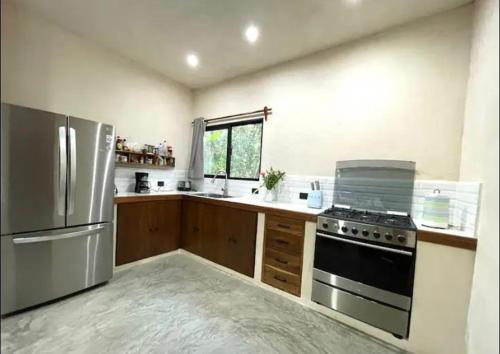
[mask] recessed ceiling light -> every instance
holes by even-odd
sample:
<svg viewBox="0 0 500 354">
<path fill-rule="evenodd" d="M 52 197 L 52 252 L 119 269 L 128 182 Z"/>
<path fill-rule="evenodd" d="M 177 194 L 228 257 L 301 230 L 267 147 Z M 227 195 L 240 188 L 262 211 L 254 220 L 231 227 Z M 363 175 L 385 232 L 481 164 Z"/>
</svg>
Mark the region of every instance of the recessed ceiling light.
<svg viewBox="0 0 500 354">
<path fill-rule="evenodd" d="M 187 63 L 190 67 L 195 68 L 199 65 L 199 61 L 198 57 L 194 54 L 189 54 L 188 56 L 187 54 L 186 61 Z"/>
<path fill-rule="evenodd" d="M 249 25 L 245 31 L 245 36 L 248 42 L 253 43 L 255 43 L 259 37 L 260 33 L 258 28 L 256 26 L 252 25 Z"/>
<path fill-rule="evenodd" d="M 360 4 L 361 2 L 361 0 L 345 0 L 346 3 L 351 6 L 355 6 Z"/>
</svg>

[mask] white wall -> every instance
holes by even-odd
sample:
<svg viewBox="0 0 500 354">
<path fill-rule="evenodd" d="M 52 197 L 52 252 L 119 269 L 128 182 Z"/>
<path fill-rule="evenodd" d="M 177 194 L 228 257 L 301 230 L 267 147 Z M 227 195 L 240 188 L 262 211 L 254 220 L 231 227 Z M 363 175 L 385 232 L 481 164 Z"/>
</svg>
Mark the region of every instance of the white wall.
<svg viewBox="0 0 500 354">
<path fill-rule="evenodd" d="M 403 159 L 416 161 L 420 179 L 458 179 L 459 171 L 464 104 L 469 61 L 472 6 L 467 6 L 375 35 L 253 74 L 237 78 L 215 86 L 195 91 L 194 108 L 195 115 L 208 117 L 248 111 L 261 108 L 265 105 L 272 107 L 274 112 L 264 129 L 263 168 L 271 166 L 282 169 L 291 174 L 320 175 L 333 175 L 336 160 L 367 158 Z"/>
<path fill-rule="evenodd" d="M 186 168 L 191 139 L 192 97 L 190 90 L 160 75 L 142 67 L 57 26 L 2 1 L 1 18 L 1 97 L 2 101 L 109 123 L 116 125 L 118 135 L 125 136 L 137 142 L 155 144 L 166 139 L 169 144 L 173 145 L 178 168 Z"/>
<path fill-rule="evenodd" d="M 461 170 L 461 180 L 479 180 L 483 182 L 478 231 L 478 244 L 469 313 L 469 354 L 499 353 L 499 209 L 499 49 L 499 0 L 478 0 L 475 5 L 476 9 L 474 23 L 473 40 L 465 116 Z"/>
</svg>

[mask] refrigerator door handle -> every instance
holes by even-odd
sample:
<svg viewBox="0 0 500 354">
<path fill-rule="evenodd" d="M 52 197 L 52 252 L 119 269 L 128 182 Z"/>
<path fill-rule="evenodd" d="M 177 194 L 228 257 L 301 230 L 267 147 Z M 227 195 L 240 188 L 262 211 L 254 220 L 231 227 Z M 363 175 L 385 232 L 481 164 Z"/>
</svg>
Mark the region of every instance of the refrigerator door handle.
<svg viewBox="0 0 500 354">
<path fill-rule="evenodd" d="M 73 232 L 56 235 L 48 236 L 21 237 L 13 238 L 12 240 L 14 244 L 39 243 L 37 242 L 54 241 L 64 239 L 77 237 L 86 236 L 93 234 L 104 229 L 104 225 L 99 225 L 97 226 L 89 226 L 87 229 Z M 35 233 L 40 235 L 40 232 Z"/>
<path fill-rule="evenodd" d="M 68 195 L 68 204 L 69 202 L 68 210 L 68 214 L 71 215 L 74 213 L 75 197 L 76 175 L 77 158 L 76 153 L 76 132 L 74 128 L 69 128 L 69 136 L 70 158 L 70 172 L 69 176 L 70 180 Z"/>
<path fill-rule="evenodd" d="M 65 198 L 66 192 L 67 170 L 67 165 L 66 142 L 66 127 L 61 126 L 59 129 L 58 143 L 59 145 L 59 165 L 58 188 L 58 196 L 57 201 L 58 211 L 58 215 L 63 216 L 65 215 Z"/>
</svg>

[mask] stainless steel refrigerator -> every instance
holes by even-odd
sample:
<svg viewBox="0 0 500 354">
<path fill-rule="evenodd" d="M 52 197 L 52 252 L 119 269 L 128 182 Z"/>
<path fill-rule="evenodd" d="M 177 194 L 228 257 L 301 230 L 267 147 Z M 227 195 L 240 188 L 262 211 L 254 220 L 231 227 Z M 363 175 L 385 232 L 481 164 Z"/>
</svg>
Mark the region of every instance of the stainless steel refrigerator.
<svg viewBox="0 0 500 354">
<path fill-rule="evenodd" d="M 115 133 L 113 126 L 73 117 L 2 103 L 1 108 L 1 311 L 2 315 L 51 300 L 109 280 L 112 276 L 113 264 L 113 239 L 114 147 Z"/>
</svg>

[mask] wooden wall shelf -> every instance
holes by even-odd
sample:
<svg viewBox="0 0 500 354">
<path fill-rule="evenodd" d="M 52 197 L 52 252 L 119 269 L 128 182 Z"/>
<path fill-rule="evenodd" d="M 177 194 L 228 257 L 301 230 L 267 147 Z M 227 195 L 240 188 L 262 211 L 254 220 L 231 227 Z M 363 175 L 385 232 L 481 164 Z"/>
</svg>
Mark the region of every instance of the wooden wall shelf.
<svg viewBox="0 0 500 354">
<path fill-rule="evenodd" d="M 120 162 L 116 161 L 114 166 L 121 167 L 128 167 L 137 168 L 139 167 L 151 169 L 169 169 L 175 167 L 175 158 L 164 155 L 152 153 L 138 152 L 118 150 L 114 150 L 116 155 L 127 155 L 128 157 L 127 159 L 129 162 Z M 136 162 L 130 162 L 131 155 L 138 156 L 143 156 L 145 161 L 147 157 L 152 157 L 153 164 L 142 163 Z M 166 159 L 167 165 L 160 165 L 156 163 L 160 157 Z M 134 158 L 134 160 L 139 160 L 139 158 Z"/>
<path fill-rule="evenodd" d="M 135 168 L 154 169 L 163 169 L 165 170 L 174 168 L 174 166 L 164 165 L 145 164 L 135 163 L 127 163 L 115 162 L 115 167 L 124 167 Z"/>
</svg>

